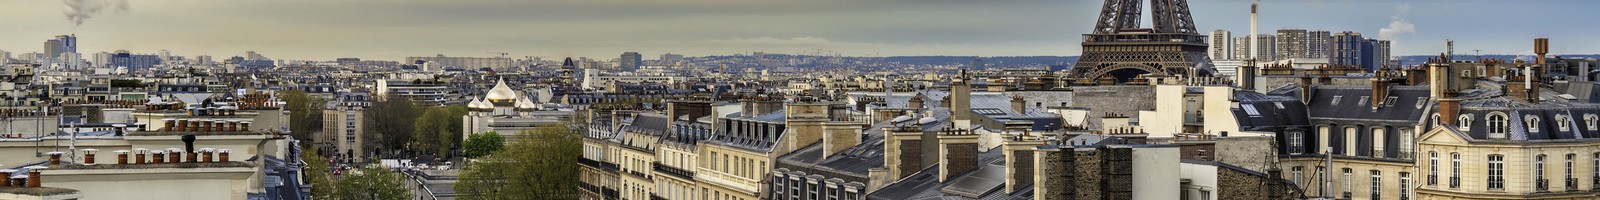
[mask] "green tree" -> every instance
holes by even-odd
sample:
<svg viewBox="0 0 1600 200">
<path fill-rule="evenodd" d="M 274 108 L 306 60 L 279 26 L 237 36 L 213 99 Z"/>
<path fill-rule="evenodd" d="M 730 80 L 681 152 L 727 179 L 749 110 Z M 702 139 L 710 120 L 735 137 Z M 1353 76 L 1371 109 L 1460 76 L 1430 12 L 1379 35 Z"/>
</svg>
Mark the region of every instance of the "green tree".
<svg viewBox="0 0 1600 200">
<path fill-rule="evenodd" d="M 290 111 L 291 133 L 295 138 L 307 138 L 314 141 L 317 138 L 311 138 L 309 134 L 322 130 L 322 110 L 325 102 L 320 98 L 298 90 L 289 90 L 278 93 L 279 97 L 285 101 L 287 106 Z"/>
<path fill-rule="evenodd" d="M 538 197 L 544 199 L 577 199 L 578 171 L 577 162 L 581 154 L 582 138 L 570 126 L 559 125 L 538 128 L 534 130 L 519 132 L 520 137 L 513 139 L 506 151 L 498 151 L 478 160 L 463 171 L 458 182 L 454 187 L 462 199 L 517 199 L 531 197 Z"/>
<path fill-rule="evenodd" d="M 336 191 L 336 185 L 328 174 L 330 169 L 328 163 L 321 156 L 317 155 L 311 151 L 301 151 L 301 158 L 306 164 L 304 171 L 307 181 L 312 185 L 311 196 L 314 199 L 335 199 Z"/>
<path fill-rule="evenodd" d="M 412 144 L 409 146 L 415 151 L 429 153 L 436 153 L 436 155 L 445 155 L 449 148 L 444 137 L 450 133 L 450 124 L 451 118 L 448 110 L 440 107 L 428 107 L 415 121 Z M 456 130 L 461 127 L 455 127 Z"/>
<path fill-rule="evenodd" d="M 505 138 L 494 131 L 471 134 L 466 140 L 463 145 L 464 153 L 469 157 L 477 157 L 486 156 L 499 151 L 504 147 L 505 142 Z"/>
<path fill-rule="evenodd" d="M 467 134 L 463 132 L 464 123 L 463 118 L 467 115 L 469 111 L 465 105 L 454 105 L 445 107 L 448 112 L 449 118 L 447 129 L 440 138 L 445 142 L 443 144 L 447 150 L 452 147 L 461 147 Z"/>
<path fill-rule="evenodd" d="M 337 192 L 338 199 L 349 200 L 408 200 L 413 198 L 412 191 L 401 181 L 405 181 L 404 177 L 398 173 L 377 167 L 362 167 L 359 172 L 355 172 L 344 176 L 338 181 Z"/>
<path fill-rule="evenodd" d="M 378 147 L 389 150 L 400 149 L 412 140 L 414 123 L 421 111 L 410 99 L 400 96 L 392 95 L 375 102 L 364 111 L 365 137 L 373 139 Z"/>
</svg>

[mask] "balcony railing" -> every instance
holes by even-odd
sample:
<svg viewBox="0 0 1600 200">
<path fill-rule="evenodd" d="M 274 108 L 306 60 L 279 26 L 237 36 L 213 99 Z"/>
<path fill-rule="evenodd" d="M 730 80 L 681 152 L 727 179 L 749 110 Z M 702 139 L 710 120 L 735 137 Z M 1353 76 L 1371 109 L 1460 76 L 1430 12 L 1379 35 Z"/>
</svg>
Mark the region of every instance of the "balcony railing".
<svg viewBox="0 0 1600 200">
<path fill-rule="evenodd" d="M 674 167 L 666 165 L 661 164 L 658 162 L 652 162 L 652 169 L 658 172 L 685 179 L 693 179 L 695 172 Z"/>
<path fill-rule="evenodd" d="M 1400 159 L 1414 159 L 1414 155 L 1415 156 L 1413 152 L 1403 151 L 1401 151 L 1398 156 L 1399 156 Z"/>
<path fill-rule="evenodd" d="M 655 194 L 651 194 L 650 196 L 650 200 L 668 200 L 667 198 L 659 196 Z"/>
<path fill-rule="evenodd" d="M 1373 150 L 1371 156 L 1371 157 L 1378 158 L 1386 158 L 1386 155 L 1384 151 L 1382 150 Z"/>
<path fill-rule="evenodd" d="M 1437 184 L 1437 176 L 1435 175 L 1427 175 L 1427 184 L 1431 186 L 1436 186 Z"/>
<path fill-rule="evenodd" d="M 1345 191 L 1347 192 L 1342 192 L 1342 197 L 1345 199 L 1352 199 L 1353 197 L 1353 196 L 1352 192 Z"/>
<path fill-rule="evenodd" d="M 1536 182 L 1536 191 L 1537 191 L 1541 192 L 1548 191 L 1549 185 L 1550 183 L 1548 179 L 1537 179 Z"/>
<path fill-rule="evenodd" d="M 1449 187 L 1452 188 L 1459 188 L 1460 186 L 1460 178 L 1458 177 L 1450 177 L 1449 182 Z"/>
<path fill-rule="evenodd" d="M 1566 180 L 1566 186 L 1565 188 L 1569 191 L 1576 191 L 1578 188 L 1578 184 L 1579 182 L 1577 178 L 1570 178 Z"/>
</svg>

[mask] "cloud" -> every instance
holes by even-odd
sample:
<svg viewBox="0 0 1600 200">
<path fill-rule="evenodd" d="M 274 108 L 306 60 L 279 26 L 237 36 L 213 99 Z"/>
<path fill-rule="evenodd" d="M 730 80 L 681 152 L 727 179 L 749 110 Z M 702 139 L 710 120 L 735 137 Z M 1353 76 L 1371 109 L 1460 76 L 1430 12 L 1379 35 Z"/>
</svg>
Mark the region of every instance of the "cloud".
<svg viewBox="0 0 1600 200">
<path fill-rule="evenodd" d="M 104 10 L 108 10 L 116 12 L 126 11 L 130 8 L 128 0 L 61 0 L 65 7 L 63 13 L 69 21 L 74 23 L 75 26 L 81 26 L 83 22 Z"/>
<path fill-rule="evenodd" d="M 1409 12 L 1410 8 L 1409 4 L 1401 4 L 1397 9 L 1398 12 L 1391 18 L 1391 21 L 1388 26 L 1379 30 L 1379 38 L 1382 40 L 1388 40 L 1393 41 L 1398 34 L 1415 33 L 1415 25 L 1403 19 L 1402 16 Z"/>
<path fill-rule="evenodd" d="M 1409 33 L 1415 33 L 1415 25 L 1408 22 L 1402 21 L 1391 21 L 1388 27 L 1382 28 L 1379 31 L 1379 38 L 1382 40 L 1388 40 L 1393 41 L 1395 37 L 1400 34 Z"/>
</svg>

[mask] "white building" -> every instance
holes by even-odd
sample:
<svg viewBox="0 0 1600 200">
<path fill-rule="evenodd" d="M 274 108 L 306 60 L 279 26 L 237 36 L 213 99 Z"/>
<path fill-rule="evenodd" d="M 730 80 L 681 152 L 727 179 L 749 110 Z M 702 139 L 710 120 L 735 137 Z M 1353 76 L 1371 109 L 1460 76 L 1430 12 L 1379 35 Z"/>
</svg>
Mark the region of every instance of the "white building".
<svg viewBox="0 0 1600 200">
<path fill-rule="evenodd" d="M 536 104 L 528 96 L 523 95 L 507 86 L 501 79 L 483 98 L 476 98 L 468 104 L 469 114 L 463 117 L 463 139 L 474 133 L 494 132 L 507 137 L 514 136 L 521 131 L 537 128 L 538 126 L 564 124 L 573 113 L 569 111 L 545 110 L 543 104 Z"/>
</svg>

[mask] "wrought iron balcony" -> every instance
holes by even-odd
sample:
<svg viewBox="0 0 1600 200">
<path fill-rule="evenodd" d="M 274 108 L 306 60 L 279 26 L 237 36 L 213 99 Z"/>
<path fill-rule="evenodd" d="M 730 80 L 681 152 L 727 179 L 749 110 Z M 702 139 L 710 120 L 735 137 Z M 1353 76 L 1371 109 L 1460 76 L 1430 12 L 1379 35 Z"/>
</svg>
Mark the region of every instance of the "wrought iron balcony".
<svg viewBox="0 0 1600 200">
<path fill-rule="evenodd" d="M 1579 182 L 1577 178 L 1570 178 L 1566 180 L 1566 183 L 1565 188 L 1569 191 L 1576 191 L 1578 188 L 1578 184 Z"/>
<path fill-rule="evenodd" d="M 1460 186 L 1460 178 L 1458 177 L 1450 177 L 1449 182 L 1449 187 L 1452 188 L 1459 188 Z"/>
<path fill-rule="evenodd" d="M 692 180 L 695 175 L 695 172 L 666 165 L 661 164 L 658 162 L 652 162 L 652 167 L 654 171 L 685 179 L 689 179 Z"/>
<path fill-rule="evenodd" d="M 1427 185 L 1434 186 L 1436 186 L 1438 181 L 1437 180 L 1437 176 L 1435 175 L 1427 175 Z"/>
<path fill-rule="evenodd" d="M 1401 151 L 1398 156 L 1399 156 L 1400 159 L 1414 159 L 1415 157 L 1414 152 L 1405 151 Z"/>
<path fill-rule="evenodd" d="M 1382 150 L 1373 150 L 1371 153 L 1371 157 L 1378 158 L 1386 158 L 1386 155 L 1384 151 Z"/>
<path fill-rule="evenodd" d="M 1543 192 L 1548 190 L 1550 182 L 1548 179 L 1537 179 L 1536 182 L 1536 191 Z"/>
</svg>

